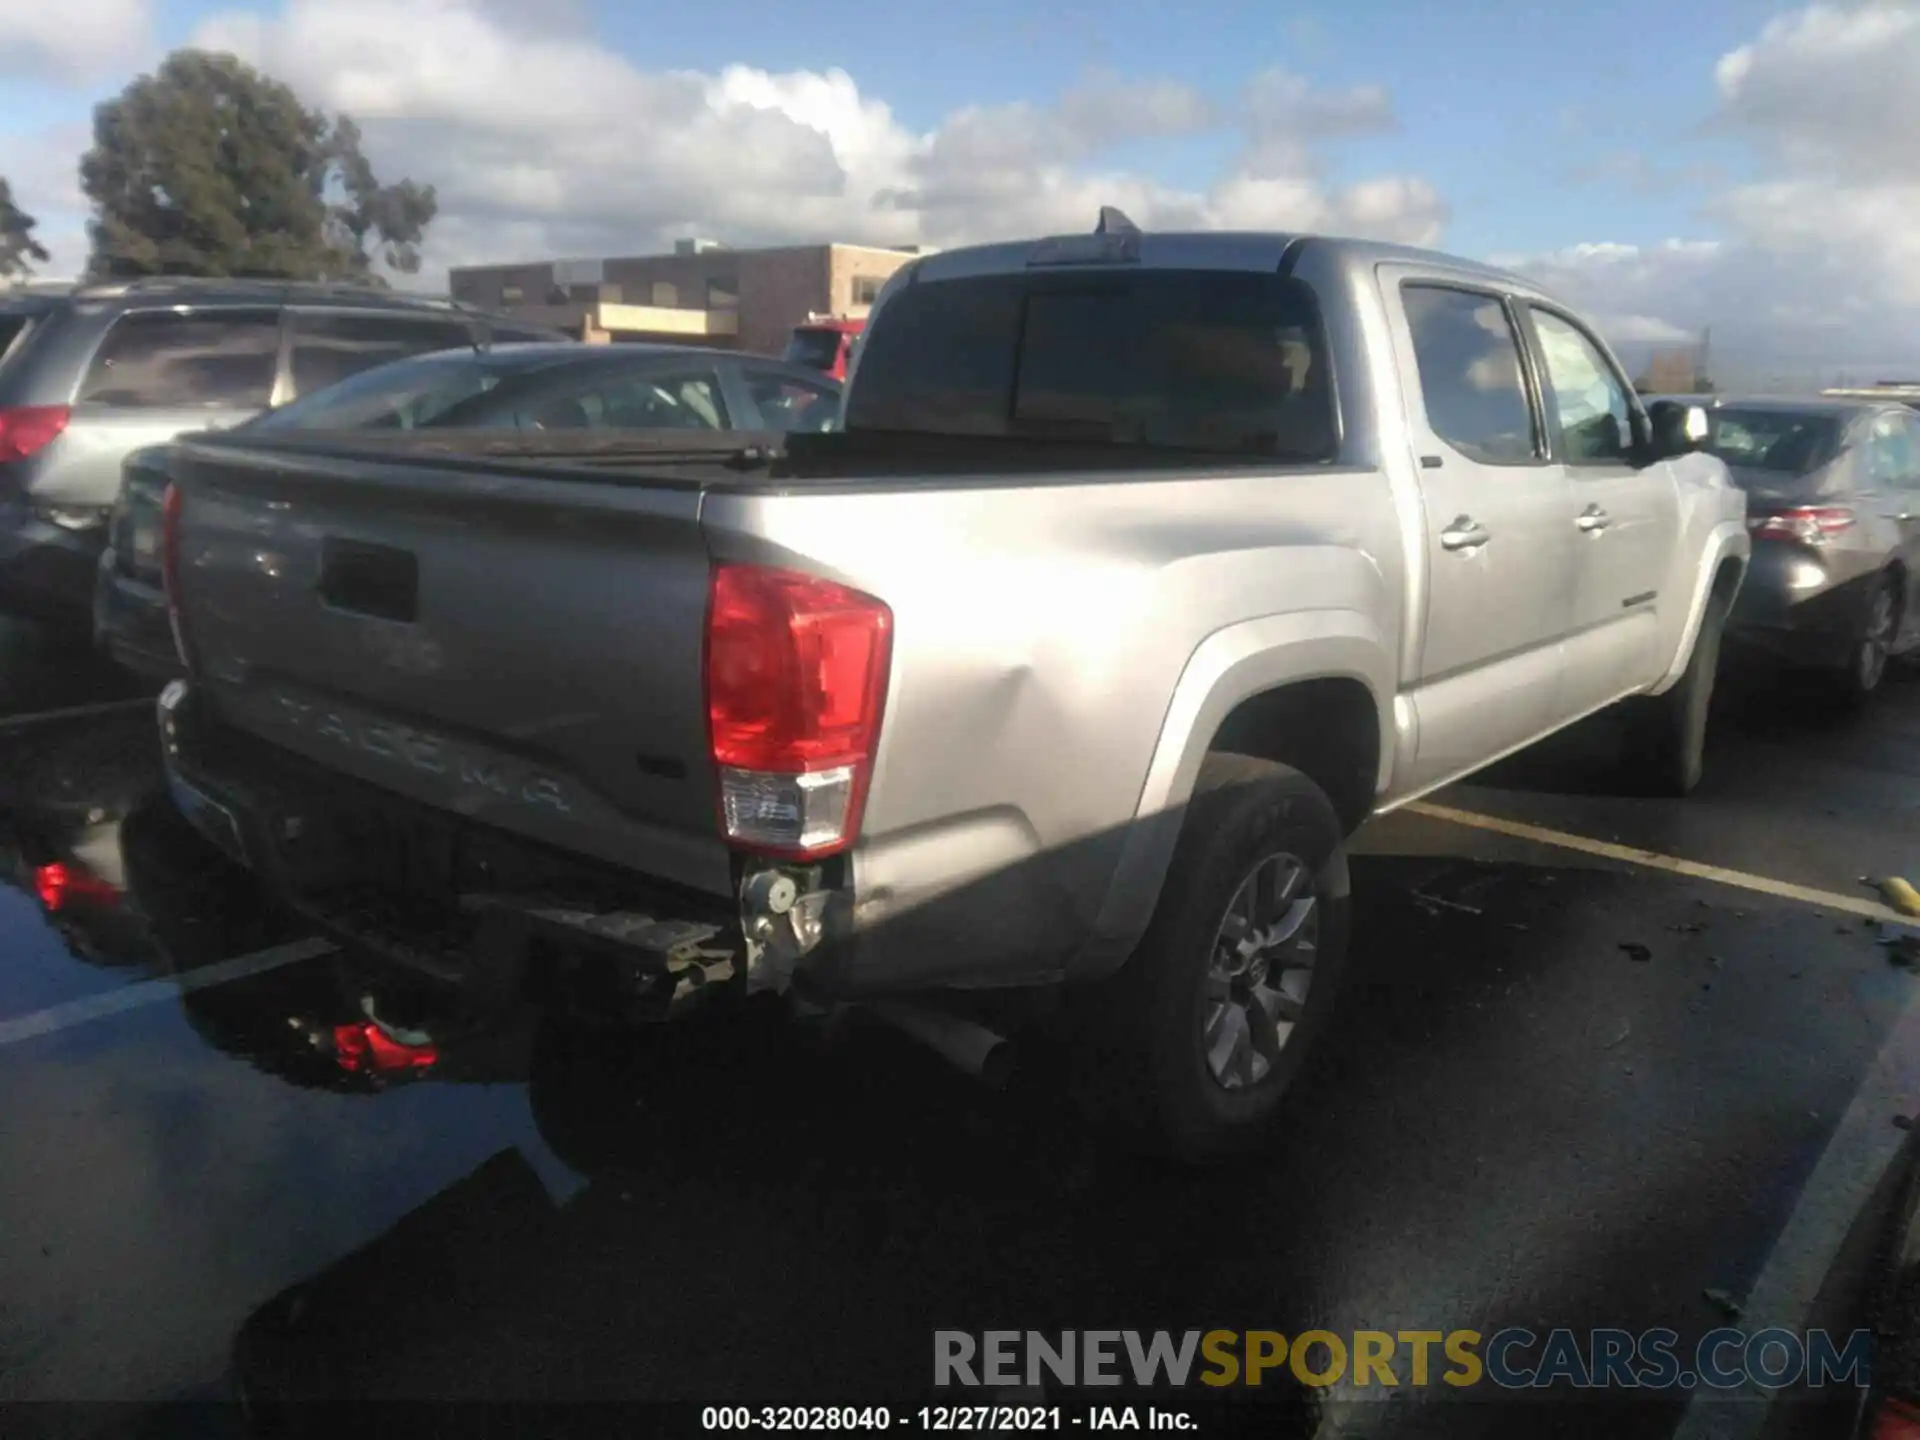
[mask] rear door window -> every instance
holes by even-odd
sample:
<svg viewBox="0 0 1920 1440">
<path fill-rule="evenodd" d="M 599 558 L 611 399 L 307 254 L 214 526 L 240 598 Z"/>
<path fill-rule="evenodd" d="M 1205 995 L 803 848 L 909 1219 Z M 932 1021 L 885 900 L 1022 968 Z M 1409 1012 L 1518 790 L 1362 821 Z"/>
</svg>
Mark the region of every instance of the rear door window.
<svg viewBox="0 0 1920 1440">
<path fill-rule="evenodd" d="M 647 373 L 607 376 L 576 390 L 552 394 L 526 408 L 523 428 L 554 429 L 640 429 L 719 430 L 728 428 L 729 423 L 717 379 L 711 372 L 688 374 Z"/>
<path fill-rule="evenodd" d="M 664 371 L 652 368 L 631 370 L 599 364 L 567 366 L 561 374 L 537 372 L 445 409 L 430 422 L 444 428 L 508 428 L 526 431 L 625 429 L 725 430 L 732 426 L 715 371 Z"/>
<path fill-rule="evenodd" d="M 829 430 L 839 410 L 839 390 L 830 384 L 803 380 L 787 372 L 760 366 L 746 365 L 741 367 L 742 382 L 758 413 L 760 429 L 781 432 Z"/>
<path fill-rule="evenodd" d="M 0 311 L 0 364 L 5 364 L 15 349 L 21 345 L 32 326 L 33 317 L 25 314 Z"/>
<path fill-rule="evenodd" d="M 1525 381 L 1520 343 L 1505 303 L 1493 294 L 1438 285 L 1409 284 L 1402 287 L 1403 304 L 1409 326 L 1427 424 L 1435 436 L 1467 458 L 1489 464 L 1529 464 L 1539 459 L 1543 451 Z"/>
<path fill-rule="evenodd" d="M 272 309 L 234 310 L 132 312 L 118 319 L 103 338 L 78 395 L 78 404 L 115 408 L 206 409 L 263 409 L 271 402 L 279 355 L 279 314 Z"/>
<path fill-rule="evenodd" d="M 1870 478 L 1873 483 L 1891 488 L 1908 489 L 1920 485 L 1920 457 L 1915 451 L 1916 427 L 1905 415 L 1886 413 L 1875 420 L 1868 448 Z"/>
<path fill-rule="evenodd" d="M 409 429 L 431 422 L 439 413 L 485 392 L 498 380 L 494 368 L 481 357 L 467 354 L 419 356 L 367 370 L 338 384 L 297 399 L 250 422 L 249 431 L 264 432 L 377 428 Z"/>
<path fill-rule="evenodd" d="M 847 399 L 846 429 L 973 436 L 1018 436 L 1293 459 L 1327 459 L 1335 449 L 1331 380 L 1312 294 L 1299 282 L 1270 273 L 1158 270 L 1028 274 L 913 283 L 894 295 L 866 336 L 858 382 Z"/>
<path fill-rule="evenodd" d="M 303 395 L 325 388 L 375 366 L 426 352 L 470 345 L 472 337 L 467 327 L 459 322 L 402 315 L 372 315 L 321 311 L 296 312 L 293 319 L 292 379 L 296 394 Z"/>
</svg>

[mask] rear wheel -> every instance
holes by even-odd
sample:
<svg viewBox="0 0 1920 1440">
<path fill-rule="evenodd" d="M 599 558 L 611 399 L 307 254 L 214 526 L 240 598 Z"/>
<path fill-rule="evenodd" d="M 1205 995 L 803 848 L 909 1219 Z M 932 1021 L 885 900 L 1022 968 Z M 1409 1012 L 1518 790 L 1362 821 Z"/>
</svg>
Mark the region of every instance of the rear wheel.
<svg viewBox="0 0 1920 1440">
<path fill-rule="evenodd" d="M 1152 921 L 1140 945 L 1100 998 L 1101 1023 L 1092 1072 L 1096 1108 L 1109 1127 L 1140 1148 L 1188 1162 L 1207 1162 L 1249 1147 L 1271 1133 L 1270 1122 L 1331 1011 L 1344 963 L 1349 923 L 1348 877 L 1341 825 L 1324 793 L 1308 778 L 1286 767 L 1241 755 L 1214 754 L 1205 763 Z"/>
<path fill-rule="evenodd" d="M 1844 704 L 1857 706 L 1864 704 L 1878 691 L 1886 676 L 1899 623 L 1899 588 L 1895 577 L 1888 575 L 1880 578 L 1867 600 L 1857 634 L 1849 648 L 1845 662 L 1834 677 L 1837 697 Z"/>
</svg>

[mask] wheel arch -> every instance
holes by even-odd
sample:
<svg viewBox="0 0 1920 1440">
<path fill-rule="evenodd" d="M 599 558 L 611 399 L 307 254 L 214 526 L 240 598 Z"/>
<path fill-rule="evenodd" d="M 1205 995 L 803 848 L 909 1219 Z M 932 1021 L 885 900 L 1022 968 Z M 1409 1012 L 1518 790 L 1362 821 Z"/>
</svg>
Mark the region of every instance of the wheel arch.
<svg viewBox="0 0 1920 1440">
<path fill-rule="evenodd" d="M 1357 611 L 1322 610 L 1265 617 L 1222 628 L 1199 645 L 1186 664 L 1168 709 L 1134 816 L 1094 929 L 1094 938 L 1071 968 L 1076 979 L 1106 974 L 1125 960 L 1152 917 L 1202 763 L 1216 749 L 1249 755 L 1297 768 L 1325 790 L 1348 834 L 1366 818 L 1389 774 L 1394 748 L 1392 720 L 1395 666 L 1392 649 L 1373 620 Z"/>
</svg>

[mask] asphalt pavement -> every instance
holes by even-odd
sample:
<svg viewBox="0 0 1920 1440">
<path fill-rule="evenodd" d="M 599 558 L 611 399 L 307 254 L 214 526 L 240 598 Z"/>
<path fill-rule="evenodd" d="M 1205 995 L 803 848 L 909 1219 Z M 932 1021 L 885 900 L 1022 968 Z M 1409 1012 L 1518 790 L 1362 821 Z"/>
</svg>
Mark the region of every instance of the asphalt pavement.
<svg viewBox="0 0 1920 1440">
<path fill-rule="evenodd" d="M 192 1431 L 302 1430 L 303 1402 L 338 1399 L 922 1402 L 936 1329 L 1473 1330 L 1671 1326 L 1687 1343 L 1739 1312 L 1797 1326 L 1845 1290 L 1865 1206 L 1886 1189 L 1911 1075 L 1917 977 L 1889 960 L 1861 875 L 1920 873 L 1920 681 L 1902 676 L 1868 713 L 1850 719 L 1765 683 L 1732 687 L 1716 718 L 1706 784 L 1687 802 L 1619 798 L 1616 737 L 1601 721 L 1368 828 L 1355 857 L 1356 946 L 1340 1019 L 1292 1096 L 1277 1146 L 1254 1162 L 1201 1176 L 1147 1166 L 1100 1148 L 1064 1106 L 1047 1054 L 1028 1055 L 1006 1091 L 985 1090 L 891 1032 L 863 1025 L 821 1034 L 764 1011 L 636 1038 L 534 1012 L 436 1028 L 430 1049 L 369 1043 L 360 997 L 384 983 L 290 931 L 183 830 L 161 799 L 150 713 L 119 681 L 47 694 L 16 676 L 0 700 L 0 904 L 0 1393 L 8 1428 L 157 1433 L 166 1415 L 192 1413 Z M 1275 1383 L 1231 1402 L 1270 1435 L 1666 1435 L 1692 1423 L 1685 1394 L 1515 1400 L 1411 1386 L 1357 1400 Z M 413 997 L 401 988 L 377 1002 L 401 1032 Z M 251 1411 L 149 1409 L 245 1396 Z"/>
</svg>

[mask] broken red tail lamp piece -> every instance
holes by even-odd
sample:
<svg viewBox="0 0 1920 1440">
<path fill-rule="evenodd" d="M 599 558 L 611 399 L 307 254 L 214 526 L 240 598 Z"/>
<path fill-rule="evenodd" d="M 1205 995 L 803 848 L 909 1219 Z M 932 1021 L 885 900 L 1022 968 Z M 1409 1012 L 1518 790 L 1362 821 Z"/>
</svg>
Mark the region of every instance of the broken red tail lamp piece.
<svg viewBox="0 0 1920 1440">
<path fill-rule="evenodd" d="M 37 867 L 33 872 L 35 892 L 44 910 L 50 914 L 57 914 L 77 903 L 113 904 L 118 902 L 120 892 L 114 887 L 77 864 L 55 862 Z"/>
<path fill-rule="evenodd" d="M 1885 1397 L 1875 1408 L 1866 1435 L 1868 1440 L 1920 1440 L 1920 1409 L 1895 1397 Z"/>
<path fill-rule="evenodd" d="M 332 1033 L 336 1063 L 348 1073 L 389 1074 L 429 1069 L 438 1063 L 438 1049 L 431 1044 L 409 1045 L 392 1038 L 370 1020 L 335 1026 Z"/>
</svg>

